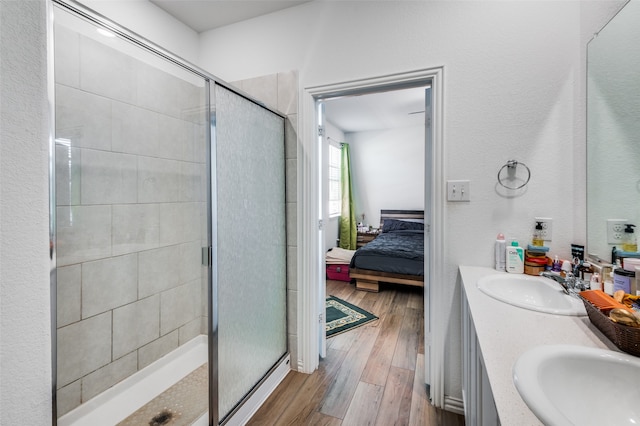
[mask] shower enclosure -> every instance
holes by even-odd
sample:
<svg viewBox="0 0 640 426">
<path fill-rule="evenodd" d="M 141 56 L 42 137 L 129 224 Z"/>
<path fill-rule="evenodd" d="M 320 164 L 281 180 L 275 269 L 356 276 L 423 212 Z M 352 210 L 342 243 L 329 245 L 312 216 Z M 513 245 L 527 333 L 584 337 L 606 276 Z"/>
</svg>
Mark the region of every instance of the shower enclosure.
<svg viewBox="0 0 640 426">
<path fill-rule="evenodd" d="M 209 74 L 184 62 L 77 4 L 56 0 L 54 10 L 55 141 L 52 215 L 56 240 L 53 259 L 55 298 L 54 416 L 59 424 L 141 424 L 172 419 L 178 424 L 215 424 L 227 422 L 272 371 L 287 361 L 286 320 L 286 268 L 284 118 L 240 94 Z"/>
</svg>

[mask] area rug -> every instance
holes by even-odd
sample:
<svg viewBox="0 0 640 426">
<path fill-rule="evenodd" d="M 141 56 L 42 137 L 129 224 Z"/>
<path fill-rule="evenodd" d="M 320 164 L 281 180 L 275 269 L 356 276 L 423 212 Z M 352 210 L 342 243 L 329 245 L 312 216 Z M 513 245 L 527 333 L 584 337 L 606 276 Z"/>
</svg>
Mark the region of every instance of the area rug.
<svg viewBox="0 0 640 426">
<path fill-rule="evenodd" d="M 326 334 L 327 338 L 331 337 L 344 332 L 348 331 L 372 321 L 379 319 L 376 316 L 354 305 L 333 296 L 329 296 L 326 300 Z"/>
</svg>

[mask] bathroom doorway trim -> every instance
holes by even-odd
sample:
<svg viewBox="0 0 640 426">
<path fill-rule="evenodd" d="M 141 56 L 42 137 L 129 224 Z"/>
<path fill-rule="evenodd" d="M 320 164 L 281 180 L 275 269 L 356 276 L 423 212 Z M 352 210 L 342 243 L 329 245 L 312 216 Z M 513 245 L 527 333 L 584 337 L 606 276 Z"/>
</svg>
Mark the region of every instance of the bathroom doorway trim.
<svg viewBox="0 0 640 426">
<path fill-rule="evenodd" d="M 316 105 L 321 99 L 431 85 L 432 97 L 431 149 L 426 149 L 426 159 L 425 170 L 429 173 L 430 185 L 425 185 L 425 201 L 431 206 L 430 229 L 430 246 L 424 249 L 428 252 L 426 259 L 428 273 L 425 294 L 425 383 L 433 405 L 443 408 L 445 404 L 444 387 L 444 352 L 446 332 L 444 323 L 434 319 L 444 317 L 444 295 L 439 285 L 430 284 L 445 282 L 444 254 L 445 250 L 445 219 L 444 162 L 444 66 L 325 85 L 304 87 L 301 102 L 303 119 L 299 157 L 299 175 L 302 179 L 298 195 L 301 202 L 302 217 L 298 229 L 305 244 L 301 245 L 299 253 L 300 258 L 298 308 L 303 314 L 298 316 L 299 341 L 297 366 L 299 371 L 310 373 L 317 369 L 319 364 L 320 344 L 318 323 L 322 320 L 319 297 L 324 274 L 320 266 L 323 254 L 321 248 L 321 232 L 320 163 L 318 159 L 321 151 L 318 135 Z"/>
</svg>

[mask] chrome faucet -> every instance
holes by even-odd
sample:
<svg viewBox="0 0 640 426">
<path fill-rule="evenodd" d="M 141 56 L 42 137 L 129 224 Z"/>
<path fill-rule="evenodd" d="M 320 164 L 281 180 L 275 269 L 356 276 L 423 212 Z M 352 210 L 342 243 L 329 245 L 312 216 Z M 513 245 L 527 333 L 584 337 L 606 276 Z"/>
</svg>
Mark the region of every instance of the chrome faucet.
<svg viewBox="0 0 640 426">
<path fill-rule="evenodd" d="M 540 276 L 551 279 L 557 282 L 561 286 L 563 290 L 567 295 L 571 295 L 571 290 L 575 284 L 575 278 L 572 273 L 567 273 L 567 279 L 556 273 L 551 272 L 547 271 L 543 271 L 538 275 Z"/>
</svg>

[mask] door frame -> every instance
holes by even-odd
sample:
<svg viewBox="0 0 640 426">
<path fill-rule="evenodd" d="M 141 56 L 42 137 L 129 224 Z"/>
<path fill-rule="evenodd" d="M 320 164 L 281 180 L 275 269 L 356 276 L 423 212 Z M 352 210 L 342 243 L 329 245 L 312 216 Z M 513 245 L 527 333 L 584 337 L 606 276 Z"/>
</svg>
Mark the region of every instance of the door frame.
<svg viewBox="0 0 640 426">
<path fill-rule="evenodd" d="M 321 148 L 318 136 L 316 106 L 319 100 L 343 96 L 430 85 L 432 106 L 431 139 L 431 150 L 425 149 L 425 183 L 425 210 L 431 206 L 431 216 L 428 221 L 430 245 L 426 249 L 427 275 L 425 281 L 425 383 L 429 388 L 431 402 L 438 407 L 444 407 L 444 348 L 446 333 L 446 323 L 434 319 L 446 317 L 442 307 L 446 306 L 443 293 L 439 286 L 430 283 L 444 283 L 445 225 L 446 219 L 444 214 L 446 197 L 444 175 L 444 67 L 431 68 L 333 84 L 305 87 L 301 94 L 302 120 L 299 151 L 299 173 L 301 183 L 298 194 L 301 201 L 301 217 L 299 230 L 302 243 L 299 247 L 298 313 L 297 328 L 299 337 L 297 367 L 300 372 L 310 373 L 318 368 L 320 351 L 318 323 L 324 320 L 324 312 L 320 311 L 319 286 L 324 284 L 324 272 L 321 267 L 322 252 L 320 248 L 323 243 L 319 213 L 321 209 L 321 174 L 319 157 Z M 425 143 L 429 140 L 425 134 Z"/>
</svg>

